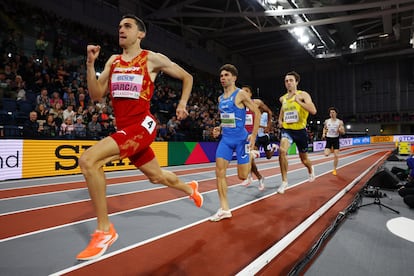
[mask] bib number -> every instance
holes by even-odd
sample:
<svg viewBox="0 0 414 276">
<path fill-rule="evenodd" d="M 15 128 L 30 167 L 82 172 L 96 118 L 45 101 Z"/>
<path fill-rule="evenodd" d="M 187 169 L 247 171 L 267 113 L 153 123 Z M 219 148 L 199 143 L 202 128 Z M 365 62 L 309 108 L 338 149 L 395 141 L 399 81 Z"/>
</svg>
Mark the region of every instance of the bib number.
<svg viewBox="0 0 414 276">
<path fill-rule="evenodd" d="M 245 125 L 253 125 L 253 115 L 251 114 L 246 114 L 246 118 Z"/>
<path fill-rule="evenodd" d="M 291 111 L 289 111 L 284 113 L 284 121 L 287 123 L 297 123 L 299 120 L 299 116 L 297 111 L 295 110 Z"/>
<path fill-rule="evenodd" d="M 236 126 L 235 118 L 235 114 L 233 113 L 222 113 L 220 114 L 221 122 L 221 126 L 224 127 L 235 128 Z"/>
<path fill-rule="evenodd" d="M 131 74 L 119 74 L 113 73 L 111 80 L 111 88 L 113 97 L 118 98 L 126 98 L 137 99 L 140 97 L 140 93 L 142 89 L 143 75 Z"/>
<path fill-rule="evenodd" d="M 156 127 L 156 123 L 152 117 L 148 116 L 147 115 L 141 124 L 142 128 L 143 127 L 147 130 L 149 134 L 152 134 Z"/>
</svg>

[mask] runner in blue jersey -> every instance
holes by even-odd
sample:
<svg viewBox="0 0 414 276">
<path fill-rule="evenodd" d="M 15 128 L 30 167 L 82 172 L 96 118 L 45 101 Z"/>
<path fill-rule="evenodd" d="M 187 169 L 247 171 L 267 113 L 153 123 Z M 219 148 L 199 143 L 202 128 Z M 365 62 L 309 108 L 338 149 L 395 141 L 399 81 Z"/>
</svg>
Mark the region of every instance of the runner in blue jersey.
<svg viewBox="0 0 414 276">
<path fill-rule="evenodd" d="M 238 71 L 234 65 L 226 64 L 220 68 L 220 79 L 223 89 L 223 94 L 218 98 L 221 123 L 220 127 L 213 128 L 213 136 L 217 137 L 221 134 L 222 136 L 216 152 L 216 168 L 217 186 L 220 203 L 220 207 L 215 215 L 210 218 L 211 221 L 218 221 L 225 218 L 229 218 L 232 216 L 227 197 L 227 188 L 226 173 L 229 163 L 233 157 L 233 151 L 237 156 L 237 170 L 239 179 L 245 180 L 249 173 L 251 164 L 250 160 L 250 149 L 254 149 L 255 142 L 260 121 L 260 112 L 247 93 L 236 86 Z M 254 126 L 250 136 L 245 128 L 246 112 L 246 107 L 250 109 L 254 114 Z"/>
</svg>

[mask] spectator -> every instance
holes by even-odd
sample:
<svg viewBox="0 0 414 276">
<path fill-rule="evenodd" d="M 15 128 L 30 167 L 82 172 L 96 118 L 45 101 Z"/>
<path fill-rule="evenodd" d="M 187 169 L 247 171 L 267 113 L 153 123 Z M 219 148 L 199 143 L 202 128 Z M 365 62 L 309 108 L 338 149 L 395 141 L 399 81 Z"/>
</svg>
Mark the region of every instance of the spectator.
<svg viewBox="0 0 414 276">
<path fill-rule="evenodd" d="M 58 101 L 49 111 L 49 113 L 54 115 L 55 120 L 56 124 L 60 127 L 60 126 L 63 122 L 63 111 L 62 106 Z"/>
<path fill-rule="evenodd" d="M 64 121 L 68 118 L 70 117 L 72 120 L 73 122 L 76 114 L 74 110 L 73 111 L 74 107 L 72 104 L 69 104 L 65 110 L 63 112 L 63 119 Z"/>
<path fill-rule="evenodd" d="M 73 122 L 73 118 L 71 117 L 67 117 L 61 125 L 60 128 L 60 133 L 59 133 L 61 137 L 69 139 L 73 139 L 75 135 L 75 128 Z"/>
<path fill-rule="evenodd" d="M 86 97 L 85 93 L 82 93 L 78 92 L 77 97 L 75 95 L 76 102 L 76 106 L 78 106 L 78 107 L 80 106 L 84 108 L 82 109 L 87 109 L 88 103 L 86 99 Z"/>
<path fill-rule="evenodd" d="M 68 87 L 66 89 L 66 95 L 64 99 L 64 106 L 68 107 L 69 105 L 73 105 L 74 109 L 74 111 L 77 105 L 75 95 L 73 91 Z"/>
<path fill-rule="evenodd" d="M 98 121 L 102 127 L 104 123 L 109 121 L 110 117 L 109 113 L 108 115 L 108 110 L 106 106 L 103 106 L 100 113 L 99 112 Z"/>
<path fill-rule="evenodd" d="M 162 125 L 157 125 L 158 129 L 157 135 L 155 140 L 158 141 L 167 141 L 169 140 L 167 128 L 165 123 L 160 124 Z"/>
<path fill-rule="evenodd" d="M 177 119 L 178 118 L 174 115 L 168 120 L 167 124 L 167 128 L 173 127 L 172 128 L 176 130 L 177 130 L 180 123 Z"/>
<path fill-rule="evenodd" d="M 100 116 L 96 113 L 94 113 L 92 117 L 92 119 L 88 124 L 87 129 L 87 133 L 90 138 L 97 139 L 99 136 L 102 130 L 100 123 L 98 121 L 98 116 Z"/>
<path fill-rule="evenodd" d="M 49 110 L 46 109 L 44 105 L 44 104 L 40 103 L 42 104 L 37 105 L 36 109 L 35 112 L 36 110 L 38 120 L 41 120 L 46 121 L 47 117 L 49 113 Z"/>
<path fill-rule="evenodd" d="M 36 98 L 36 105 L 37 105 L 43 104 L 47 110 L 48 109 L 49 109 L 51 105 L 50 106 L 51 100 L 48 95 L 48 91 L 45 87 L 41 89 L 40 93 Z"/>
<path fill-rule="evenodd" d="M 76 116 L 76 123 L 74 125 L 75 137 L 78 138 L 85 138 L 86 136 L 86 126 L 83 122 L 83 118 L 82 116 L 78 116 L 77 118 Z"/>
<path fill-rule="evenodd" d="M 23 137 L 26 138 L 38 138 L 42 129 L 41 129 L 39 124 L 37 121 L 37 114 L 35 111 L 31 111 L 33 112 L 30 112 L 29 119 L 26 121 L 25 122 L 23 128 Z"/>
<path fill-rule="evenodd" d="M 45 37 L 44 33 L 40 33 L 38 37 L 38 38 L 35 43 L 36 53 L 38 59 L 42 60 L 45 54 L 46 49 L 48 45 L 48 43 L 45 39 Z"/>
<path fill-rule="evenodd" d="M 59 92 L 55 91 L 54 93 L 53 91 L 52 98 L 50 100 L 50 106 L 54 106 L 57 103 L 59 103 L 62 108 L 63 106 L 63 101 L 60 97 L 60 96 Z"/>
<path fill-rule="evenodd" d="M 110 135 L 116 132 L 116 130 L 112 123 L 112 120 L 106 120 L 101 123 L 101 131 L 100 135 L 101 137 L 105 137 Z"/>
<path fill-rule="evenodd" d="M 48 114 L 46 120 L 47 121 L 43 124 L 43 128 L 41 132 L 42 136 L 47 137 L 52 137 L 50 138 L 57 137 L 59 133 L 59 132 L 58 128 L 55 122 L 55 118 L 54 118 L 53 114 Z"/>
</svg>

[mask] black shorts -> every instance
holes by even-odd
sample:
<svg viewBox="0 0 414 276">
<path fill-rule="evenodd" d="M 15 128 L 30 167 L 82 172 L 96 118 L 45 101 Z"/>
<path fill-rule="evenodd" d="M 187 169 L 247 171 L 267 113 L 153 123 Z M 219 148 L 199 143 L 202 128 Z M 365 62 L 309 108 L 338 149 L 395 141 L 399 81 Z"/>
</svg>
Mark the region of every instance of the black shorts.
<svg viewBox="0 0 414 276">
<path fill-rule="evenodd" d="M 331 149 L 331 148 L 335 149 L 339 149 L 340 144 L 339 141 L 339 137 L 326 137 L 326 144 L 325 148 Z"/>
<path fill-rule="evenodd" d="M 308 148 L 308 135 L 306 129 L 297 130 L 285 129 L 281 129 L 281 138 L 284 138 L 288 139 L 290 144 L 291 144 L 295 143 L 300 153 L 306 153 Z"/>
<path fill-rule="evenodd" d="M 268 134 L 265 135 L 260 137 L 258 136 L 256 139 L 255 145 L 259 150 L 261 146 L 264 150 L 265 151 L 269 151 L 271 150 L 270 145 L 270 138 Z"/>
</svg>

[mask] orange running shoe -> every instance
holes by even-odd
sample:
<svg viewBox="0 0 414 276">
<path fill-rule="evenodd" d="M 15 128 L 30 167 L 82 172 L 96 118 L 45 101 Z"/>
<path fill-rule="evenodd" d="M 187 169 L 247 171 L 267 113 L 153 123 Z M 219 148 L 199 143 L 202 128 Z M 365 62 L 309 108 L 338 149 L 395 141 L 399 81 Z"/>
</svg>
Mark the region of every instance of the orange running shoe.
<svg viewBox="0 0 414 276">
<path fill-rule="evenodd" d="M 202 194 L 199 193 L 198 188 L 198 183 L 197 181 L 193 181 L 188 184 L 191 188 L 192 188 L 193 192 L 190 196 L 191 200 L 192 198 L 194 202 L 197 207 L 201 207 L 203 204 L 203 198 Z"/>
<path fill-rule="evenodd" d="M 337 174 L 337 172 L 335 168 L 332 172 L 332 173 L 335 177 Z"/>
<path fill-rule="evenodd" d="M 97 230 L 91 235 L 92 237 L 90 242 L 86 248 L 76 256 L 78 260 L 89 260 L 97 258 L 103 255 L 108 248 L 118 239 L 118 235 L 112 223 L 108 232 L 100 231 L 102 230 Z"/>
</svg>

